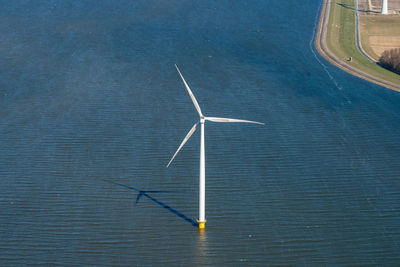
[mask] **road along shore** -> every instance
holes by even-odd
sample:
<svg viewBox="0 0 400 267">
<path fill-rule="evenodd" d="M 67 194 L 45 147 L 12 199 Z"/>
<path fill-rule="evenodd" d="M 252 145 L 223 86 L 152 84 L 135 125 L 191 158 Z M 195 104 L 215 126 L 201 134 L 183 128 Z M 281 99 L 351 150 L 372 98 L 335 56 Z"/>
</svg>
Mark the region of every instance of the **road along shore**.
<svg viewBox="0 0 400 267">
<path fill-rule="evenodd" d="M 328 48 L 326 40 L 327 38 L 328 26 L 331 4 L 331 0 L 323 0 L 319 22 L 317 30 L 315 37 L 314 44 L 317 50 L 321 56 L 334 65 L 339 68 L 353 75 L 366 80 L 387 88 L 400 92 L 400 85 L 385 80 L 374 76 L 358 69 L 348 64 L 344 61 L 331 52 Z"/>
</svg>

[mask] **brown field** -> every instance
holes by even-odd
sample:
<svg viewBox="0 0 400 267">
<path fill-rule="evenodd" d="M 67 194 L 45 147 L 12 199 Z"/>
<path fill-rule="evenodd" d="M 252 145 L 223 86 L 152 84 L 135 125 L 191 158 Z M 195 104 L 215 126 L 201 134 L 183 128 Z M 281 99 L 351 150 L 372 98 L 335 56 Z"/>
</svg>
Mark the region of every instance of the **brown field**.
<svg viewBox="0 0 400 267">
<path fill-rule="evenodd" d="M 394 48 L 400 48 L 400 15 L 385 15 L 375 14 L 373 15 L 363 15 L 359 17 L 359 25 L 361 45 L 364 51 L 371 57 L 377 61 L 379 60 L 379 58 L 384 51 Z"/>
<path fill-rule="evenodd" d="M 315 40 L 315 46 L 317 50 L 323 57 L 336 66 L 351 74 L 361 78 L 380 85 L 400 92 L 400 76 L 388 70 L 370 62 L 360 53 L 356 47 L 355 36 L 356 28 L 355 30 L 354 7 L 354 0 L 340 0 L 340 2 L 328 0 L 323 0 L 320 19 Z M 359 8 L 358 18 L 365 16 L 380 17 L 376 12 L 372 12 L 368 10 L 368 0 L 358 0 Z M 389 29 L 385 29 L 385 32 L 389 32 L 390 36 L 394 35 L 389 30 L 394 27 L 397 32 L 396 26 L 397 21 L 391 21 L 389 24 Z M 397 15 L 389 15 L 383 17 L 400 17 Z M 379 30 L 377 36 L 382 34 Z M 367 18 L 364 24 L 369 22 Z M 364 29 L 364 34 L 368 31 Z M 363 15 L 365 14 L 374 14 L 372 15 Z"/>
<path fill-rule="evenodd" d="M 362 0 L 358 1 L 365 4 L 362 5 L 368 8 L 367 9 L 371 12 L 375 12 L 380 13 L 381 11 L 382 0 Z M 388 13 L 391 14 L 400 14 L 400 1 L 398 0 L 388 0 Z"/>
</svg>

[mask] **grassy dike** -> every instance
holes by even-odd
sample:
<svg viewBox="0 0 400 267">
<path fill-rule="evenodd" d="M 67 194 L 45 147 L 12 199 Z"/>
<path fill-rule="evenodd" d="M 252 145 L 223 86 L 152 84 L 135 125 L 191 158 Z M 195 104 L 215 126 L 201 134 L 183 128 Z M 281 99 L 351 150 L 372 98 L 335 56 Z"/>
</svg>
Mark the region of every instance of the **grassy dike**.
<svg viewBox="0 0 400 267">
<path fill-rule="evenodd" d="M 360 53 L 356 45 L 356 27 L 355 4 L 355 0 L 340 0 L 336 1 L 331 1 L 329 20 L 327 26 L 326 44 L 328 48 L 338 59 L 343 61 L 344 64 L 348 64 L 349 66 L 360 70 L 375 77 L 400 85 L 400 76 L 381 67 L 371 62 Z M 353 57 L 351 61 L 346 60 L 351 57 Z"/>
</svg>

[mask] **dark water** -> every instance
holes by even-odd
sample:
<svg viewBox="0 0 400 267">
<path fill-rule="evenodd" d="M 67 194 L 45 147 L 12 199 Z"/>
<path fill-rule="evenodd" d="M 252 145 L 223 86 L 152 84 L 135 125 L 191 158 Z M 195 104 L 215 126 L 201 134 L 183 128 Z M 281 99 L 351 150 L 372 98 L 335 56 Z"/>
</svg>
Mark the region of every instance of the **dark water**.
<svg viewBox="0 0 400 267">
<path fill-rule="evenodd" d="M 311 44 L 321 1 L 180 1 L 71 1 L 0 1 L 0 266 L 45 265 L 164 266 L 215 265 L 397 265 L 400 261 L 400 94 L 353 77 L 332 67 L 317 55 Z M 207 229 L 202 235 L 192 224 L 198 214 L 198 182 L 199 132 L 192 137 L 168 170 L 165 166 L 186 133 L 197 119 L 195 110 L 174 67 L 175 62 L 179 65 L 206 115 L 264 121 L 266 126 L 206 123 Z M 138 190 L 162 192 L 142 192 L 137 203 Z"/>
</svg>

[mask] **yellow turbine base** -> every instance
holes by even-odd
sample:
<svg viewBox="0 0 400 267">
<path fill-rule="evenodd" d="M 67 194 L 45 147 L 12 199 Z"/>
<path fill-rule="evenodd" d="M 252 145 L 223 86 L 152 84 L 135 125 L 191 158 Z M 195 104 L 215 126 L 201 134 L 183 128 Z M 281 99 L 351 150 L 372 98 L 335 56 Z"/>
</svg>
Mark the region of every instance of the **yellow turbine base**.
<svg viewBox="0 0 400 267">
<path fill-rule="evenodd" d="M 205 226 L 206 220 L 202 221 L 199 221 L 197 218 L 196 222 L 197 221 L 199 228 L 200 229 L 205 229 Z"/>
</svg>

